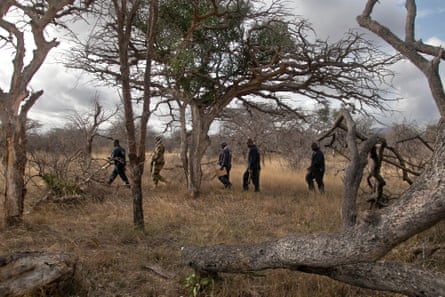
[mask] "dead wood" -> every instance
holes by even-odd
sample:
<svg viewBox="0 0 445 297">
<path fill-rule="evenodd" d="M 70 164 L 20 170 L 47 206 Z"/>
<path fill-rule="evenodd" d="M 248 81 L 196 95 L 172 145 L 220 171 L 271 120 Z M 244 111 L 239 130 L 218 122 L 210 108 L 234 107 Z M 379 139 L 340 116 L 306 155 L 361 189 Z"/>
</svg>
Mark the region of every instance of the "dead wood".
<svg viewBox="0 0 445 297">
<path fill-rule="evenodd" d="M 85 199 L 85 196 L 78 194 L 59 196 L 54 195 L 51 191 L 32 204 L 33 208 L 37 207 L 44 203 L 49 203 L 68 204 L 76 204 L 80 202 Z"/>
<path fill-rule="evenodd" d="M 56 282 L 69 279 L 73 277 L 78 259 L 76 255 L 67 253 L 25 252 L 27 253 L 19 253 L 0 257 L 0 296 L 16 296 L 23 295 Z"/>
<path fill-rule="evenodd" d="M 395 262 L 377 262 L 375 263 L 365 263 L 353 265 L 347 265 L 326 269 L 302 269 L 302 271 L 324 275 L 336 280 L 360 287 L 382 291 L 395 291 L 403 294 L 407 296 L 414 296 L 418 297 L 423 296 L 443 296 L 445 284 L 445 274 L 424 270 L 415 265 Z M 395 286 L 399 289 L 394 290 Z"/>
<path fill-rule="evenodd" d="M 174 274 L 168 271 L 167 271 L 158 265 L 156 264 L 149 264 L 151 265 L 146 265 L 143 267 L 157 276 L 168 280 L 168 279 L 172 279 L 174 278 Z"/>
</svg>

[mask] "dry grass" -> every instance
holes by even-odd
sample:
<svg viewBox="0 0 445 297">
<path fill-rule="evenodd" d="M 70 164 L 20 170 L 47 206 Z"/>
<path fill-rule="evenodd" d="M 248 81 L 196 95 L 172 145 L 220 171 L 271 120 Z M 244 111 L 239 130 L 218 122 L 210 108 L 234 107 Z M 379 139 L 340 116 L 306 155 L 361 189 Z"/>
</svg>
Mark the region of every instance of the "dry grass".
<svg viewBox="0 0 445 297">
<path fill-rule="evenodd" d="M 263 241 L 293 233 L 306 233 L 324 231 L 334 231 L 339 229 L 339 214 L 342 192 L 341 175 L 326 174 L 326 195 L 308 193 L 304 180 L 304 172 L 294 172 L 282 168 L 278 162 L 268 162 L 261 172 L 261 193 L 241 192 L 241 180 L 244 166 L 235 166 L 231 174 L 234 187 L 230 190 L 224 190 L 217 179 L 205 180 L 202 187 L 203 195 L 198 199 L 191 199 L 184 187 L 180 170 L 172 167 L 163 172 L 170 181 L 169 186 L 163 185 L 152 191 L 148 177 L 144 186 L 144 206 L 145 228 L 144 232 L 133 229 L 132 199 L 129 190 L 124 187 L 107 187 L 99 184 L 89 190 L 98 194 L 101 199 L 86 199 L 75 204 L 42 204 L 37 208 L 30 208 L 32 203 L 41 193 L 34 191 L 29 195 L 25 218 L 26 224 L 22 228 L 11 230 L 1 227 L 0 248 L 1 255 L 25 251 L 72 252 L 79 256 L 78 282 L 68 291 L 35 292 L 34 296 L 190 296 L 183 282 L 194 272 L 180 263 L 180 247 L 187 245 L 209 245 L 251 243 Z M 297 297 L 334 296 L 398 296 L 393 294 L 380 293 L 351 287 L 323 277 L 284 270 L 274 270 L 245 275 L 224 274 L 199 296 L 293 296 Z M 442 240 L 443 226 L 427 235 L 419 235 L 418 240 Z M 390 256 L 397 258 L 408 258 L 404 253 L 409 243 Z"/>
</svg>

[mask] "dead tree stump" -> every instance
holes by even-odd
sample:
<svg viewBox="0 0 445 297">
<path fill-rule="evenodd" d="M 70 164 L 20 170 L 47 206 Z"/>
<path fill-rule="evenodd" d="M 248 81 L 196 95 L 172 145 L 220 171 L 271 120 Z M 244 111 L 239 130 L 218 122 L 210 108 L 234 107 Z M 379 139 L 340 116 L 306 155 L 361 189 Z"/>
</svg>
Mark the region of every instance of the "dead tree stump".
<svg viewBox="0 0 445 297">
<path fill-rule="evenodd" d="M 67 253 L 26 252 L 5 256 L 0 256 L 0 296 L 15 296 L 22 295 L 56 282 L 72 278 L 74 274 L 76 265 L 78 259 L 76 255 Z"/>
</svg>

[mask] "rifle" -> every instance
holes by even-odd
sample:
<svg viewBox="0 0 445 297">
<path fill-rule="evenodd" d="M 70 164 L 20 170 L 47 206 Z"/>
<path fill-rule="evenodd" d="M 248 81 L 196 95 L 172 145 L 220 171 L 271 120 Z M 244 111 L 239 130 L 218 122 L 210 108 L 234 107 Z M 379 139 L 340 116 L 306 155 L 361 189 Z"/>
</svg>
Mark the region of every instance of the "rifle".
<svg viewBox="0 0 445 297">
<path fill-rule="evenodd" d="M 119 157 L 110 158 L 112 157 L 108 158 L 108 159 L 110 163 L 110 164 L 114 161 L 116 161 L 121 164 L 123 165 L 127 165 L 126 164 L 125 160 Z"/>
<path fill-rule="evenodd" d="M 153 175 L 153 170 L 155 163 L 155 161 L 151 161 L 150 165 L 149 170 L 150 175 Z"/>
<path fill-rule="evenodd" d="M 112 165 L 111 161 L 108 162 L 100 167 L 100 168 L 96 170 L 88 177 L 80 184 L 83 184 L 89 182 L 92 177 L 100 171 L 103 170 L 107 169 L 110 165 Z"/>
</svg>

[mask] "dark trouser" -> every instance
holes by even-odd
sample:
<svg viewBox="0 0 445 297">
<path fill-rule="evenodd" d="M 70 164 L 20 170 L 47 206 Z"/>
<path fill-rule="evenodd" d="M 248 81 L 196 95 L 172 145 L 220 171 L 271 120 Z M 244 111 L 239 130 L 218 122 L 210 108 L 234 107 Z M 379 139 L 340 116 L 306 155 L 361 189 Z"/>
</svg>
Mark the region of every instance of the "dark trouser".
<svg viewBox="0 0 445 297">
<path fill-rule="evenodd" d="M 259 192 L 259 179 L 260 171 L 258 170 L 250 170 L 252 171 L 246 170 L 243 176 L 243 188 L 244 190 L 248 190 L 249 188 L 249 181 L 251 180 L 254 186 L 254 188 L 255 192 Z"/>
<path fill-rule="evenodd" d="M 225 188 L 229 188 L 232 185 L 230 181 L 230 169 L 225 168 L 227 169 L 226 170 L 227 174 L 222 176 L 219 176 L 218 178 L 224 186 Z"/>
<path fill-rule="evenodd" d="M 119 175 L 122 180 L 126 184 L 128 185 L 129 183 L 128 179 L 125 173 L 125 165 L 115 164 L 114 170 L 113 171 L 110 177 L 109 176 L 108 184 L 111 184 L 118 175 Z"/>
<path fill-rule="evenodd" d="M 306 181 L 308 185 L 309 190 L 311 191 L 315 191 L 314 183 L 313 180 L 315 179 L 316 182 L 320 193 L 324 193 L 324 185 L 323 180 L 324 172 L 308 172 L 306 176 Z"/>
</svg>

